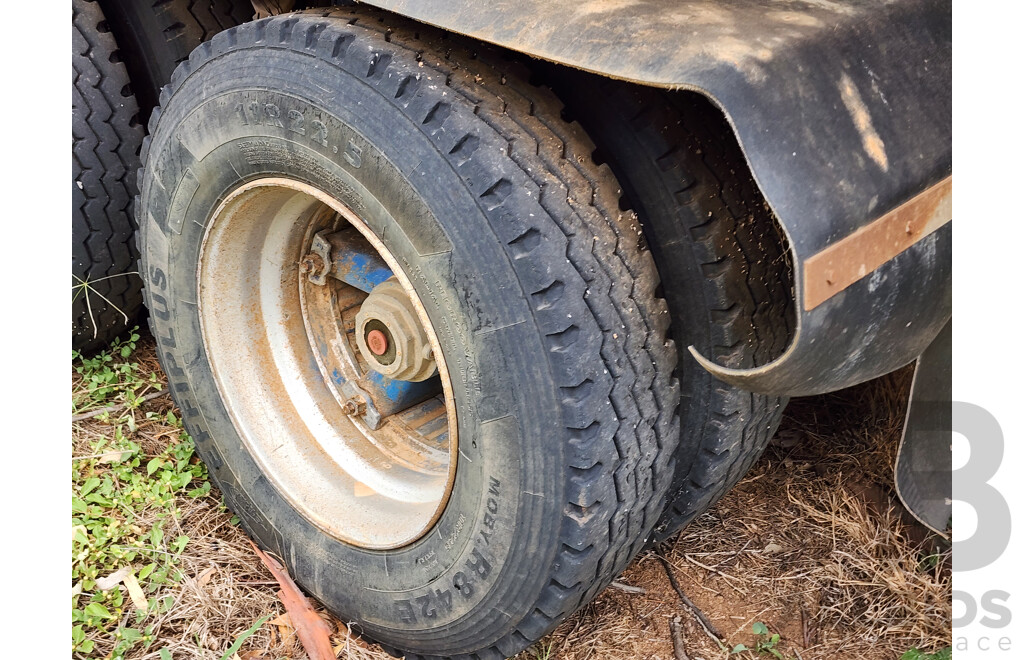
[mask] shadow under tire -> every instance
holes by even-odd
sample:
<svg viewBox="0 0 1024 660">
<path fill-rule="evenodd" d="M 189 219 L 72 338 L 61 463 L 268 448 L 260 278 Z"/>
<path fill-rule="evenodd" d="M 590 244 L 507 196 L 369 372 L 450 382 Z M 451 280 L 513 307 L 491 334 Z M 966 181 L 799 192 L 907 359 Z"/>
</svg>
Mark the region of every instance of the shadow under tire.
<svg viewBox="0 0 1024 660">
<path fill-rule="evenodd" d="M 101 9 L 95 1 L 73 0 L 72 62 L 73 70 L 72 113 L 73 153 L 72 162 L 72 287 L 72 347 L 83 352 L 99 350 L 124 331 L 136 317 L 142 306 L 141 281 L 136 272 L 138 253 L 135 241 L 135 225 L 131 210 L 139 161 L 138 154 L 143 138 L 143 127 L 138 122 L 138 107 L 116 44 Z"/>
<path fill-rule="evenodd" d="M 678 437 L 676 354 L 653 260 L 641 246 L 635 216 L 618 208 L 619 187 L 610 169 L 591 160 L 592 144 L 579 126 L 561 119 L 561 105 L 550 91 L 529 85 L 527 75 L 484 49 L 475 52 L 427 28 L 357 8 L 277 16 L 227 30 L 203 45 L 176 71 L 149 123 L 139 214 L 147 305 L 160 359 L 189 432 L 228 504 L 259 543 L 282 557 L 295 580 L 358 632 L 409 658 L 503 658 L 531 645 L 603 589 L 647 542 L 671 485 Z M 273 380 L 274 365 L 257 362 L 244 341 L 226 355 L 205 335 L 234 309 L 266 309 L 266 294 L 211 307 L 200 284 L 212 258 L 203 250 L 224 220 L 218 209 L 238 191 L 272 179 L 310 190 L 358 215 L 410 284 L 437 337 L 450 378 L 459 433 L 450 496 L 425 534 L 396 548 L 368 548 L 333 536 L 303 511 L 302 497 L 286 498 L 270 464 L 257 460 L 253 428 L 275 420 L 241 419 L 217 366 L 231 360 L 253 365 L 253 378 Z M 268 287 L 297 278 L 301 250 L 282 260 Z M 263 232 L 256 214 L 252 231 Z"/>
</svg>

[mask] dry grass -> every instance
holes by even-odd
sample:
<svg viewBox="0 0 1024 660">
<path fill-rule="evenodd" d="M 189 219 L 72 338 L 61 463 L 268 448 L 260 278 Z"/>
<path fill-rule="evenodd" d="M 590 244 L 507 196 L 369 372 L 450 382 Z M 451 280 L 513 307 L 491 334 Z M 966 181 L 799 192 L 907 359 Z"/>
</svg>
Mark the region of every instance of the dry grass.
<svg viewBox="0 0 1024 660">
<path fill-rule="evenodd" d="M 738 487 L 661 549 L 685 592 L 723 634 L 728 645 L 753 643 L 752 622 L 761 621 L 782 637 L 779 648 L 786 657 L 805 660 L 846 657 L 892 659 L 912 647 L 933 650 L 950 645 L 951 585 L 949 548 L 908 519 L 893 497 L 891 468 L 902 423 L 909 372 L 905 370 L 884 379 L 832 395 L 793 401 L 779 437 Z M 240 528 L 231 524 L 216 491 L 199 499 L 180 498 L 176 525 L 191 539 L 180 561 L 181 582 L 163 589 L 175 604 L 155 622 L 155 644 L 131 658 L 159 658 L 158 649 L 166 646 L 175 658 L 219 659 L 229 644 L 264 615 L 274 620 L 283 613 L 271 575 L 255 558 Z M 674 658 L 668 622 L 679 615 L 688 657 L 709 660 L 726 656 L 681 603 L 652 550 L 640 555 L 619 581 L 646 589 L 642 595 L 610 588 L 518 659 L 575 659 Z M 306 657 L 289 627 L 265 623 L 241 646 L 239 660 Z M 338 624 L 334 641 L 339 658 L 382 660 L 390 657 L 377 647 L 346 638 Z M 135 434 L 148 453 L 158 453 L 175 431 L 156 421 L 141 421 Z M 72 425 L 73 451 L 82 452 L 97 435 L 112 433 L 104 422 L 94 418 Z M 150 339 L 135 358 L 159 375 Z M 163 413 L 171 407 L 168 396 L 146 402 L 144 409 Z M 98 644 L 93 657 L 104 657 L 110 646 Z M 731 657 L 756 657 L 750 652 Z"/>
</svg>

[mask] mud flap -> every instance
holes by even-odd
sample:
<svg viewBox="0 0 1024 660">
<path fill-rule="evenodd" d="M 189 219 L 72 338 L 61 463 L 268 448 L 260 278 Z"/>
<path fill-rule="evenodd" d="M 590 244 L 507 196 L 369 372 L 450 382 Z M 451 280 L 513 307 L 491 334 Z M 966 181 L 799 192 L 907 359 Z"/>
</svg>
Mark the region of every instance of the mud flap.
<svg viewBox="0 0 1024 660">
<path fill-rule="evenodd" d="M 948 538 L 952 507 L 951 344 L 951 319 L 917 361 L 903 433 L 895 465 L 895 483 L 897 492 L 904 505 L 919 521 L 943 537 Z"/>
</svg>

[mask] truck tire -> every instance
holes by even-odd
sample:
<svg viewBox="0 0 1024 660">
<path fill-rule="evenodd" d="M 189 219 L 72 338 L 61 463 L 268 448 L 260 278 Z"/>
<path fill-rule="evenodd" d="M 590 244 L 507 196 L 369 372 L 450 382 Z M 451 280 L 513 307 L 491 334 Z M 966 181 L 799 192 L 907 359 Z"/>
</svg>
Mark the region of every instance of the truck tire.
<svg viewBox="0 0 1024 660">
<path fill-rule="evenodd" d="M 252 19 L 255 14 L 250 0 L 101 0 L 108 15 L 111 29 L 126 55 L 124 60 L 142 110 L 142 119 L 145 125 L 151 111 L 157 104 L 160 90 L 169 80 L 174 70 L 195 48 L 221 31 Z"/>
<path fill-rule="evenodd" d="M 130 206 L 136 192 L 135 179 L 139 163 L 138 153 L 143 139 L 143 128 L 137 119 L 138 108 L 115 42 L 107 27 L 103 12 L 95 1 L 73 0 L 73 73 L 72 112 L 73 146 L 72 172 L 73 210 L 72 216 L 73 256 L 72 345 L 76 350 L 89 351 L 99 349 L 125 330 L 142 306 L 141 281 L 135 270 L 138 255 Z"/>
<path fill-rule="evenodd" d="M 599 158 L 606 160 L 624 186 L 623 206 L 636 210 L 663 280 L 672 318 L 672 336 L 679 347 L 692 346 L 716 362 L 737 369 L 765 365 L 786 350 L 795 328 L 791 272 L 786 241 L 750 174 L 741 151 L 723 115 L 702 96 L 688 92 L 669 93 L 579 73 L 552 72 L 558 89 L 570 110 L 599 144 Z M 763 451 L 779 425 L 787 399 L 757 394 L 720 382 L 687 355 L 679 361 L 681 439 L 675 477 L 667 505 L 653 535 L 654 541 L 666 540 L 715 503 L 742 478 Z"/>
<path fill-rule="evenodd" d="M 578 125 L 564 122 L 554 94 L 526 83 L 519 72 L 493 66 L 487 50 L 473 52 L 431 30 L 371 11 L 338 9 L 268 18 L 227 30 L 199 48 L 175 73 L 149 125 L 139 213 L 147 301 L 158 353 L 189 433 L 231 508 L 257 542 L 281 556 L 295 580 L 357 631 L 408 658 L 501 658 L 522 651 L 602 590 L 646 543 L 672 480 L 678 437 L 676 355 L 653 261 L 641 245 L 633 213 L 619 211 L 616 178 L 588 157 L 593 147 Z M 343 282 L 389 269 L 390 310 L 419 328 L 402 336 L 428 336 L 430 348 L 406 353 L 436 359 L 438 395 L 373 427 L 377 400 L 353 391 L 374 374 L 332 361 L 337 354 L 375 357 L 349 348 L 371 297 Z M 434 425 L 433 449 L 416 449 L 404 429 L 444 416 L 444 425 Z M 341 269 L 335 239 L 373 247 Z M 318 300 L 339 311 L 321 315 Z"/>
</svg>

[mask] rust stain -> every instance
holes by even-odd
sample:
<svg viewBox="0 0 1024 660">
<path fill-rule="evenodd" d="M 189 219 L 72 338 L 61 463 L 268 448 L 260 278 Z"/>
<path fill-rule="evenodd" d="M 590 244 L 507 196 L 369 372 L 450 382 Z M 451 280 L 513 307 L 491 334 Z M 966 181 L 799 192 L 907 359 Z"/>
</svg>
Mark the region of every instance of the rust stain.
<svg viewBox="0 0 1024 660">
<path fill-rule="evenodd" d="M 804 310 L 811 310 L 872 272 L 925 237 L 952 220 L 952 177 L 950 176 L 893 210 L 809 258 L 804 265 Z"/>
<path fill-rule="evenodd" d="M 840 82 L 840 91 L 842 99 L 848 110 L 861 137 L 864 149 L 876 164 L 884 171 L 888 172 L 889 166 L 884 143 L 874 128 L 867 108 L 859 92 L 851 79 L 844 72 Z"/>
</svg>

